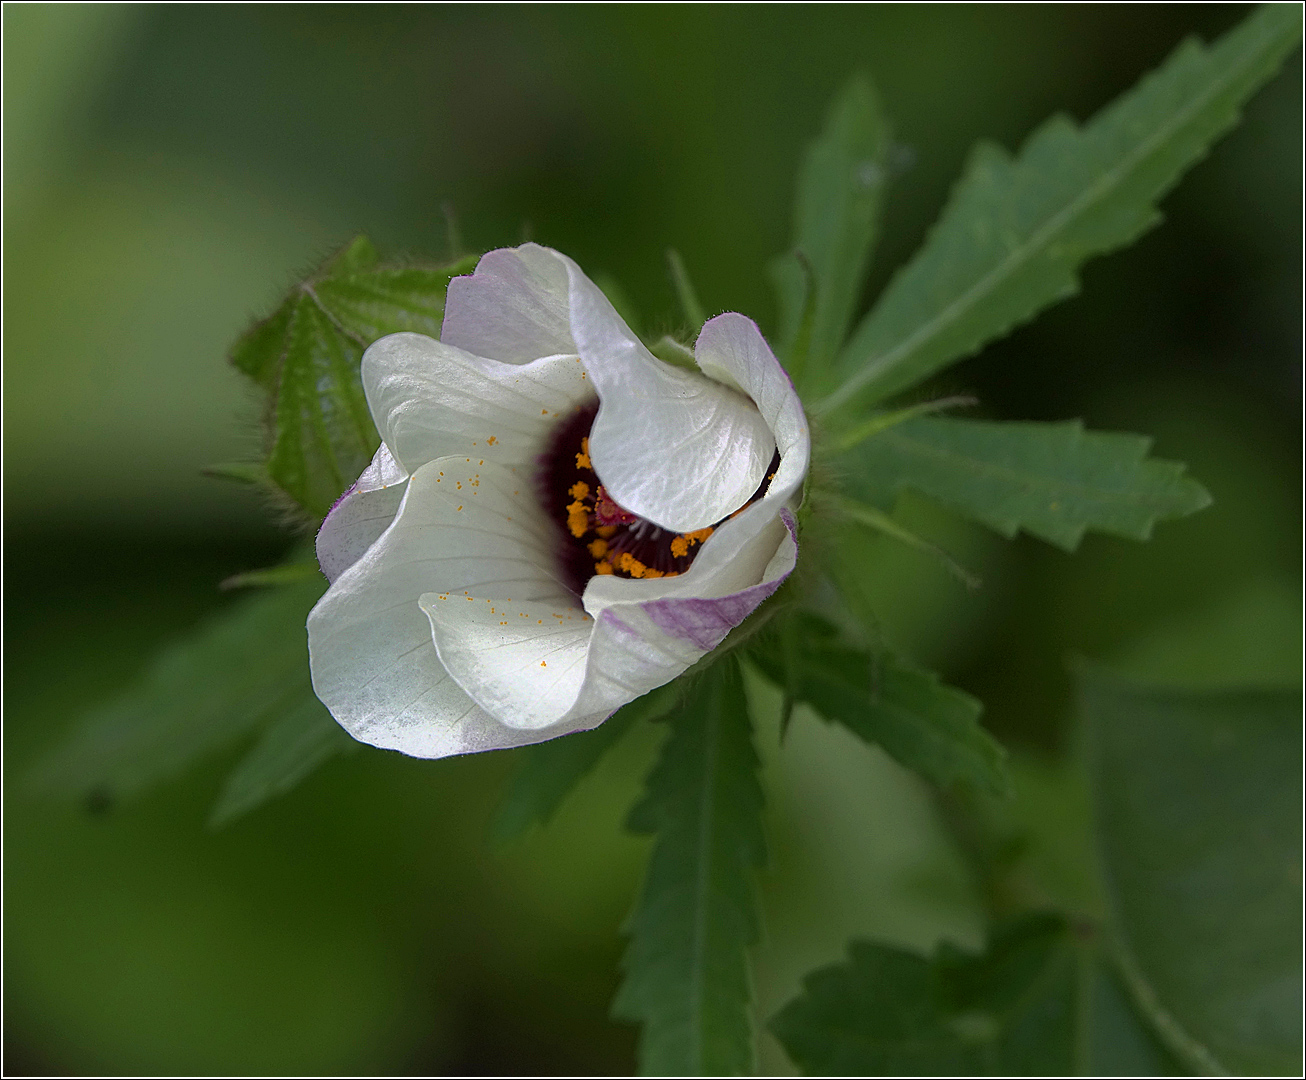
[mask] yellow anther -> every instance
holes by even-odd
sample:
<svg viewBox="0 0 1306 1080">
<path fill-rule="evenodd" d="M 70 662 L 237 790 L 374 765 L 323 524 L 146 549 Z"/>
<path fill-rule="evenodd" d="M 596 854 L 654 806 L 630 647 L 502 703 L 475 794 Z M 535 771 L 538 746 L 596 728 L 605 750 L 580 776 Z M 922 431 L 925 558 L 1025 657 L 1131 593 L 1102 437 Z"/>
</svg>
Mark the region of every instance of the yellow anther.
<svg viewBox="0 0 1306 1080">
<path fill-rule="evenodd" d="M 596 559 L 601 559 L 608 552 L 608 544 L 606 540 L 600 538 L 588 544 L 588 549 L 591 555 Z"/>
<path fill-rule="evenodd" d="M 569 493 L 575 500 L 583 500 L 589 493 L 589 485 L 583 481 L 578 481 L 569 489 Z"/>
<path fill-rule="evenodd" d="M 686 556 L 688 552 L 689 542 L 683 535 L 678 535 L 670 542 L 670 549 L 673 556 L 677 558 L 682 558 Z"/>
<path fill-rule="evenodd" d="M 619 556 L 618 565 L 621 570 L 634 578 L 642 578 L 648 575 L 648 568 L 628 552 L 624 552 Z"/>
<path fill-rule="evenodd" d="M 606 560 L 595 563 L 595 571 L 596 575 L 609 575 L 613 574 L 613 568 Z"/>
</svg>

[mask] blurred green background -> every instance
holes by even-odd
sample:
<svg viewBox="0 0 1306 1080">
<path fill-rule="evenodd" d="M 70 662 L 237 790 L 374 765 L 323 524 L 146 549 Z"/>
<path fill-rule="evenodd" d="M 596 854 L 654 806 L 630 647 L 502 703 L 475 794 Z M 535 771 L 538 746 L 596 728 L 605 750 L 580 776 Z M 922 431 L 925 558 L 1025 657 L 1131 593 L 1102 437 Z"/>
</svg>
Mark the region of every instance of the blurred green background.
<svg viewBox="0 0 1306 1080">
<path fill-rule="evenodd" d="M 662 248 L 680 249 L 708 308 L 774 316 L 762 266 L 787 243 L 794 166 L 836 88 L 858 67 L 876 78 L 903 147 L 866 303 L 921 240 L 976 136 L 1012 145 L 1057 109 L 1084 119 L 1154 66 L 1185 33 L 1219 34 L 1249 9 L 1218 6 L 513 7 L 5 5 L 4 10 L 5 1071 L 10 1073 L 628 1073 L 635 1032 L 607 1020 L 621 938 L 646 848 L 619 828 L 657 741 L 649 730 L 623 744 L 545 830 L 499 848 L 485 834 L 512 755 L 423 763 L 372 750 L 334 761 L 289 796 L 214 834 L 203 823 L 231 756 L 100 817 L 26 795 L 21 777 L 89 705 L 129 683 L 156 647 L 227 601 L 214 582 L 276 558 L 292 540 L 248 491 L 199 476 L 204 465 L 241 458 L 258 439 L 254 400 L 222 359 L 231 339 L 305 268 L 360 230 L 389 250 L 441 258 L 449 249 L 442 203 L 455 208 L 465 246 L 479 250 L 532 237 L 568 252 L 594 275 L 621 283 L 647 333 L 679 326 Z M 1168 221 L 1131 250 L 1089 265 L 1082 294 L 944 377 L 1000 418 L 1068 418 L 1155 435 L 1158 455 L 1188 461 L 1216 504 L 1143 545 L 1093 536 L 1071 557 L 1024 538 L 1008 544 L 908 499 L 898 511 L 981 573 L 985 587 L 971 595 L 924 557 L 863 537 L 870 585 L 895 643 L 987 702 L 986 723 L 1015 750 L 1021 805 L 1042 827 L 1048 888 L 1082 898 L 1076 828 L 1046 810 L 1074 735 L 1065 656 L 1077 652 L 1180 678 L 1294 679 L 1300 666 L 1301 54 L 1165 205 Z M 854 933 L 925 948 L 942 936 L 975 945 L 982 934 L 980 902 L 924 788 L 896 765 L 843 731 L 800 717 L 780 755 L 775 724 L 761 726 L 773 841 L 756 988 L 764 1015 L 789 999 L 804 971 L 835 959 Z M 775 1041 L 763 1035 L 762 1068 L 790 1069 Z"/>
</svg>

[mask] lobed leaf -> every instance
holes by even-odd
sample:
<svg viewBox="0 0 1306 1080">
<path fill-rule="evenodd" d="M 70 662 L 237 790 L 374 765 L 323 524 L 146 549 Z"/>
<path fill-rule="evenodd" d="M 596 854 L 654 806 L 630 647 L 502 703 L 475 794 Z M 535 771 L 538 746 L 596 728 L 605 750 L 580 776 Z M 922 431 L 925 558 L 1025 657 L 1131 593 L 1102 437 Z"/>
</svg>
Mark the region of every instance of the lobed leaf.
<svg viewBox="0 0 1306 1080">
<path fill-rule="evenodd" d="M 1098 840 L 1112 915 L 1122 950 L 1120 962 L 1136 1004 L 1175 1054 L 1194 1071 L 1300 1075 L 1302 1061 L 1301 810 L 1302 701 L 1299 690 L 1188 691 L 1150 687 L 1085 667 L 1078 672 L 1081 706 L 1088 723 Z"/>
<path fill-rule="evenodd" d="M 928 959 L 908 950 L 867 942 L 850 943 L 847 962 L 821 969 L 805 977 L 803 992 L 773 1018 L 769 1026 L 804 1073 L 819 1075 L 1170 1075 L 1176 1063 L 1148 1031 L 1123 996 L 1115 976 L 1091 942 L 1091 928 L 1077 926 L 1059 913 L 1029 913 L 998 925 L 983 954 L 973 954 L 944 943 Z"/>
<path fill-rule="evenodd" d="M 845 339 L 877 235 L 887 177 L 891 133 L 875 88 L 865 75 L 853 77 L 832 103 L 822 134 L 807 148 L 798 176 L 792 253 L 777 260 L 770 267 L 780 303 L 780 350 L 795 381 L 800 379 L 807 365 L 819 370 L 833 361 Z"/>
<path fill-rule="evenodd" d="M 676 705 L 682 689 L 674 682 L 658 688 L 626 705 L 594 729 L 521 748 L 515 752 L 522 759 L 497 814 L 493 829 L 496 839 L 507 840 L 517 837 L 536 824 L 545 825 L 575 787 L 593 768 L 607 751 L 616 744 L 631 726 L 639 721 L 660 719 Z"/>
<path fill-rule="evenodd" d="M 310 692 L 304 619 L 326 586 L 320 578 L 251 597 L 210 618 L 190 635 L 160 652 L 143 678 L 123 695 L 88 715 L 34 773 L 33 782 L 38 788 L 83 796 L 102 804 L 135 795 L 298 706 Z"/>
<path fill-rule="evenodd" d="M 1192 38 L 1182 43 L 1160 67 L 1082 126 L 1056 115 L 1033 133 L 1015 158 L 994 144 L 978 144 L 927 242 L 893 280 L 847 344 L 837 366 L 842 385 L 814 408 L 817 414 L 874 402 L 911 386 L 1033 317 L 1039 310 L 1078 291 L 1078 267 L 1090 257 L 1125 246 L 1161 220 L 1155 204 L 1236 120 L 1241 106 L 1270 77 L 1301 38 L 1301 11 L 1296 5 L 1274 4 L 1261 7 L 1211 47 Z"/>
<path fill-rule="evenodd" d="M 1056 915 L 1031 915 L 997 930 L 984 954 L 973 955 L 944 943 L 929 960 L 907 950 L 866 942 L 852 942 L 847 963 L 821 969 L 805 977 L 802 995 L 782 1009 L 769 1026 L 803 1071 L 820 1075 L 1063 1075 L 1073 1073 L 1077 961 L 1067 921 Z"/>
<path fill-rule="evenodd" d="M 631 939 L 623 961 L 625 978 L 614 1003 L 614 1015 L 643 1023 L 639 1042 L 641 1070 L 649 1075 L 708 1075 L 750 1073 L 753 1065 L 751 986 L 747 950 L 758 938 L 759 924 L 753 876 L 766 855 L 761 821 L 762 794 L 742 683 L 736 659 L 728 656 L 706 670 L 686 698 L 667 718 L 671 730 L 640 802 L 633 808 L 627 825 L 634 831 L 656 836 L 642 892 L 627 928 Z"/>
<path fill-rule="evenodd" d="M 379 441 L 361 386 L 359 367 L 363 350 L 379 337 L 404 330 L 439 336 L 445 294 L 450 277 L 471 271 L 475 260 L 466 259 L 446 267 L 379 265 L 377 253 L 366 237 L 359 237 L 326 263 L 316 274 L 295 287 L 276 312 L 247 331 L 231 350 L 231 362 L 268 392 L 271 427 L 265 477 L 310 515 L 321 518 L 372 457 Z"/>
<path fill-rule="evenodd" d="M 752 646 L 750 654 L 764 674 L 784 690 L 792 700 L 806 702 L 828 721 L 842 723 L 862 739 L 879 744 L 896 760 L 942 788 L 962 781 L 1001 794 L 1008 789 L 1004 749 L 978 724 L 983 705 L 965 693 L 942 684 L 934 674 L 909 667 L 887 654 L 874 655 L 845 640 L 834 625 L 813 614 L 795 614 Z"/>
<path fill-rule="evenodd" d="M 1056 423 L 979 421 L 954 418 L 913 418 L 876 433 L 845 457 L 847 489 L 869 500 L 910 487 L 1012 538 L 1020 529 L 1067 550 L 1074 550 L 1088 529 L 1134 539 L 1147 539 L 1156 521 L 1188 515 L 1210 504 L 1210 496 L 1200 484 L 1186 476 L 1181 463 L 1146 458 L 1151 440 L 1133 434 L 1086 432 L 1080 420 Z"/>
</svg>

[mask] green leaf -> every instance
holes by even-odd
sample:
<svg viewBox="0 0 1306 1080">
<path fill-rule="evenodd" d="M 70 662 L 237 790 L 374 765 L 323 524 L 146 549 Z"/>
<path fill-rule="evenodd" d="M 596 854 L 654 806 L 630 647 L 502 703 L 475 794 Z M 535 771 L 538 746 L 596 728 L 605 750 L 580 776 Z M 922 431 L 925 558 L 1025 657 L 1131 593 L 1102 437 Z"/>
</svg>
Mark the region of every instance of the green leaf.
<svg viewBox="0 0 1306 1080">
<path fill-rule="evenodd" d="M 298 701 L 284 707 L 280 716 L 268 726 L 254 747 L 226 779 L 222 792 L 211 813 L 210 827 L 222 826 L 292 788 L 332 757 L 356 749 L 359 744 L 350 738 L 313 694 L 311 687 L 305 686 Z"/>
<path fill-rule="evenodd" d="M 1088 258 L 1125 246 L 1161 220 L 1155 204 L 1206 151 L 1212 142 L 1236 123 L 1241 105 L 1268 79 L 1301 37 L 1301 13 L 1296 5 L 1276 4 L 1260 8 L 1210 48 L 1193 38 L 1182 43 L 1159 68 L 1081 127 L 1062 115 L 1051 118 L 1030 137 L 1015 159 L 995 144 L 979 144 L 925 244 L 892 281 L 845 348 L 838 365 L 843 384 L 813 409 L 817 414 L 882 399 L 907 388 L 1035 316 L 1043 308 L 1078 291 L 1078 267 Z"/>
<path fill-rule="evenodd" d="M 753 875 L 766 856 L 761 820 L 763 799 L 742 682 L 736 660 L 728 656 L 707 669 L 669 719 L 670 733 L 648 781 L 645 796 L 633 809 L 628 824 L 633 831 L 656 836 L 641 896 L 627 927 L 631 940 L 623 961 L 625 979 L 613 1006 L 615 1016 L 643 1023 L 639 1046 L 641 1071 L 650 1075 L 709 1075 L 750 1073 L 754 1064 L 748 949 L 758 937 L 758 914 Z"/>
<path fill-rule="evenodd" d="M 276 566 L 237 573 L 220 582 L 219 587 L 225 590 L 249 588 L 272 588 L 312 580 L 321 581 L 323 574 L 316 561 L 284 563 Z"/>
<path fill-rule="evenodd" d="M 807 702 L 825 719 L 843 724 L 864 740 L 880 744 L 896 760 L 942 788 L 964 781 L 997 794 L 1008 789 L 1004 750 L 977 722 L 983 706 L 969 695 L 940 683 L 935 674 L 908 667 L 888 654 L 874 655 L 845 640 L 834 625 L 812 614 L 794 614 L 754 644 L 749 653 L 763 673 L 795 700 Z"/>
<path fill-rule="evenodd" d="M 890 131 L 877 94 L 868 78 L 861 74 L 852 78 L 832 104 L 821 136 L 808 147 L 798 174 L 793 243 L 796 253 L 778 259 L 771 268 L 780 303 L 781 351 L 795 380 L 802 378 L 804 362 L 820 370 L 834 359 L 845 339 L 877 234 L 888 171 Z M 811 328 L 805 352 L 795 348 L 811 290 Z"/>
<path fill-rule="evenodd" d="M 1151 440 L 1133 434 L 1086 432 L 1079 420 L 1056 423 L 975 421 L 955 418 L 919 418 L 905 421 L 870 437 L 845 458 L 848 490 L 869 501 L 910 487 L 1012 538 L 1020 529 L 1067 550 L 1074 550 L 1088 529 L 1134 539 L 1147 539 L 1156 521 L 1184 516 L 1208 506 L 1211 498 L 1200 484 L 1184 475 L 1183 464 L 1146 458 Z"/>
<path fill-rule="evenodd" d="M 184 770 L 188 766 L 302 703 L 308 682 L 305 618 L 326 585 L 320 578 L 248 598 L 209 618 L 186 638 L 163 649 L 138 683 L 116 700 L 93 711 L 37 770 L 32 779 L 37 788 L 83 796 L 101 805 L 133 795 Z"/>
<path fill-rule="evenodd" d="M 848 962 L 823 968 L 805 977 L 803 993 L 773 1018 L 769 1026 L 804 1073 L 820 1075 L 1171 1075 L 1178 1072 L 1177 1063 L 1140 1020 L 1095 944 L 1093 928 L 1050 912 L 1026 914 L 998 925 L 984 954 L 974 955 L 945 943 L 929 959 L 904 949 L 867 942 L 851 942 Z"/>
<path fill-rule="evenodd" d="M 361 236 L 332 258 L 316 274 L 295 287 L 280 307 L 267 319 L 255 325 L 238 340 L 231 352 L 232 363 L 268 392 L 271 430 L 266 470 L 269 480 L 312 517 L 322 517 L 367 463 L 380 442 L 365 401 L 358 370 L 363 351 L 373 341 L 391 332 L 412 331 L 439 336 L 448 280 L 473 268 L 473 258 L 446 267 L 382 266 L 371 243 Z"/>
<path fill-rule="evenodd" d="M 1299 690 L 1187 691 L 1146 686 L 1085 667 L 1079 673 L 1081 704 L 1089 725 L 1098 837 L 1110 904 L 1121 949 L 1120 963 L 1135 1001 L 1171 1050 L 1195 1071 L 1299 1075 L 1301 1068 L 1301 808 L 1302 702 Z"/>
<path fill-rule="evenodd" d="M 547 823 L 573 789 L 591 770 L 608 750 L 638 721 L 660 719 L 675 706 L 682 688 L 674 682 L 658 688 L 626 705 L 594 729 L 522 748 L 516 751 L 521 762 L 501 805 L 493 827 L 494 836 L 500 840 L 514 839 L 534 825 Z"/>
<path fill-rule="evenodd" d="M 803 1071 L 819 1075 L 1064 1075 L 1074 1072 L 1078 956 L 1070 928 L 1059 915 L 1030 915 L 996 931 L 985 954 L 973 955 L 944 943 L 929 960 L 906 950 L 865 942 L 851 943 L 848 962 L 818 970 L 805 978 L 803 993 L 775 1017 L 769 1026 Z"/>
</svg>

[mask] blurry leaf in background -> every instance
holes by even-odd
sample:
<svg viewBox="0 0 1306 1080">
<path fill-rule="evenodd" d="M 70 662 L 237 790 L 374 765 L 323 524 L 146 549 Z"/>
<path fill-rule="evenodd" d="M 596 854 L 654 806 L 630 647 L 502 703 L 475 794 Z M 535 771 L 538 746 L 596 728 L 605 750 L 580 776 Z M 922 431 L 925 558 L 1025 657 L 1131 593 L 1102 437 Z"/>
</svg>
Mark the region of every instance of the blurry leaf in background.
<svg viewBox="0 0 1306 1080">
<path fill-rule="evenodd" d="M 1089 529 L 1139 540 L 1149 539 L 1155 521 L 1188 515 L 1207 506 L 1211 499 L 1199 483 L 1183 475 L 1183 464 L 1145 458 L 1152 441 L 1144 436 L 1119 433 L 1084 432 L 1082 423 L 989 422 L 951 418 L 910 419 L 871 436 L 848 456 L 847 485 L 850 492 L 879 501 L 909 487 L 979 521 L 1010 539 L 1021 529 L 1071 552 Z"/>
<path fill-rule="evenodd" d="M 962 781 L 996 793 L 1004 792 L 1009 784 L 1003 767 L 1005 752 L 977 723 L 983 706 L 968 694 L 942 684 L 934 674 L 908 667 L 887 653 L 873 655 L 846 642 L 834 625 L 812 614 L 791 615 L 752 646 L 750 653 L 765 675 L 797 702 L 806 702 L 829 721 L 842 723 L 864 740 L 877 743 L 902 764 L 943 788 Z"/>
<path fill-rule="evenodd" d="M 1083 666 L 1079 672 L 1082 707 L 1089 724 L 1097 822 L 1110 905 L 1135 1001 L 1156 1014 L 1156 1028 L 1190 1068 L 1252 1074 L 1297 1074 L 1301 1066 L 1301 807 L 1302 699 L 1300 690 L 1186 690 L 1150 687 Z"/>
<path fill-rule="evenodd" d="M 38 789 L 73 794 L 102 809 L 172 777 L 253 729 L 278 722 L 284 715 L 302 710 L 326 712 L 313 694 L 309 680 L 304 624 L 307 614 L 326 586 L 321 577 L 249 598 L 212 617 L 189 635 L 162 650 L 137 685 L 115 700 L 91 712 L 35 770 L 31 780 Z"/>
<path fill-rule="evenodd" d="M 451 277 L 471 271 L 475 259 L 467 259 L 446 268 L 378 266 L 379 256 L 366 237 L 358 237 L 311 278 L 297 286 L 276 312 L 247 331 L 231 350 L 232 363 L 269 393 L 272 431 L 267 463 L 268 478 L 312 517 L 321 518 L 369 461 L 379 442 L 363 393 L 359 370 L 363 350 L 380 336 L 405 330 L 439 337 L 446 288 Z"/>
<path fill-rule="evenodd" d="M 839 363 L 843 385 L 813 407 L 819 415 L 860 402 L 871 403 L 909 387 L 1033 317 L 1039 310 L 1078 291 L 1078 267 L 1088 258 L 1126 245 L 1161 220 L 1154 205 L 1238 118 L 1240 106 L 1271 77 L 1302 36 L 1300 12 L 1294 5 L 1271 4 L 1259 9 L 1212 46 L 1187 40 L 1156 70 L 1081 127 L 1058 115 L 1034 132 L 1015 158 L 994 143 L 979 143 L 925 245 L 895 277 L 847 345 Z"/>
<path fill-rule="evenodd" d="M 1301 685 L 1303 635 L 1301 586 L 1295 581 L 1254 578 L 1215 603 L 1161 621 L 1140 638 L 1110 653 L 1111 670 L 1154 686 L 1171 685 L 1187 689 L 1294 688 Z"/>
<path fill-rule="evenodd" d="M 520 763 L 501 804 L 494 828 L 497 838 L 504 840 L 514 838 L 536 824 L 545 825 L 578 782 L 588 774 L 607 751 L 637 722 L 660 719 L 675 706 L 684 688 L 675 681 L 656 689 L 626 705 L 594 729 L 518 749 L 515 753 Z"/>
<path fill-rule="evenodd" d="M 632 810 L 627 827 L 656 837 L 641 895 L 626 928 L 631 940 L 623 961 L 625 978 L 612 1008 L 616 1017 L 641 1022 L 640 1071 L 649 1075 L 750 1074 L 755 1058 L 748 948 L 756 942 L 759 928 L 754 876 L 766 856 L 762 825 L 763 801 L 749 715 L 737 661 L 728 656 L 710 666 L 667 720 L 670 730 L 641 799 Z"/>
<path fill-rule="evenodd" d="M 227 777 L 221 794 L 210 815 L 210 826 L 224 825 L 265 802 L 290 790 L 334 755 L 356 750 L 360 746 L 340 726 L 316 697 L 310 694 L 302 697 L 268 725 L 253 748 Z"/>
<path fill-rule="evenodd" d="M 945 943 L 928 960 L 914 952 L 866 942 L 852 942 L 847 963 L 815 971 L 805 981 L 804 993 L 772 1019 L 770 1026 L 805 1073 L 817 1075 L 1152 1075 L 1172 1072 L 1171 1062 L 1122 1001 L 1114 984 L 1064 918 L 1053 914 L 1030 914 L 996 928 L 984 953 L 977 956 Z"/>
<path fill-rule="evenodd" d="M 780 301 L 778 351 L 793 379 L 801 385 L 808 364 L 820 373 L 836 356 L 846 336 L 876 238 L 889 169 L 890 131 L 878 96 L 868 77 L 859 75 L 850 80 L 830 107 L 823 133 L 807 149 L 798 172 L 792 245 L 793 252 L 775 261 L 770 268 Z"/>
</svg>

